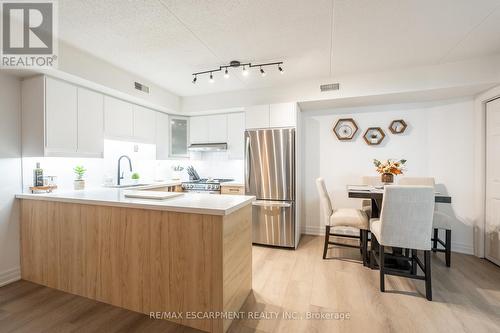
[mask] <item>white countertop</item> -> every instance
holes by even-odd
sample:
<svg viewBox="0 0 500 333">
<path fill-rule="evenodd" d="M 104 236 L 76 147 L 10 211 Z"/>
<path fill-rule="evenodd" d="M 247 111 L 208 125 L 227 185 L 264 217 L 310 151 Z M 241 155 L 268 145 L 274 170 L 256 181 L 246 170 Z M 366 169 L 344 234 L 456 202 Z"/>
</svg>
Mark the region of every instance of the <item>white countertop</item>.
<svg viewBox="0 0 500 333">
<path fill-rule="evenodd" d="M 30 194 L 28 193 L 16 195 L 16 198 L 22 199 L 40 200 L 97 205 L 123 207 L 170 211 L 186 213 L 217 215 L 228 215 L 237 210 L 251 203 L 256 198 L 252 196 L 234 195 L 225 195 L 194 193 L 183 193 L 180 196 L 163 200 L 127 198 L 123 195 L 128 189 L 105 188 L 100 189 L 95 189 L 37 194 Z"/>
<path fill-rule="evenodd" d="M 124 184 L 130 187 L 127 188 L 125 187 L 120 188 L 123 189 L 127 189 L 144 190 L 158 188 L 164 187 L 177 186 L 182 184 L 181 180 L 166 180 L 164 181 L 156 181 L 142 185 L 135 186 L 132 184 Z M 113 186 L 108 186 L 104 185 L 103 187 L 108 188 L 117 188 L 119 187 Z"/>
</svg>

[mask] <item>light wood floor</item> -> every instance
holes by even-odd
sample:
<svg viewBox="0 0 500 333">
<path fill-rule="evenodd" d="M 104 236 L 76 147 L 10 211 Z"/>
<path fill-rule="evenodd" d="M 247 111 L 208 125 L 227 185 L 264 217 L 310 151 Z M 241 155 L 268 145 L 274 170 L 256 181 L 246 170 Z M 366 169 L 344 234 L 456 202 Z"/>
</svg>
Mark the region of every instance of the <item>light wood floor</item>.
<svg viewBox="0 0 500 333">
<path fill-rule="evenodd" d="M 242 310 L 251 312 L 255 315 L 278 313 L 278 319 L 238 320 L 230 328 L 230 333 L 265 332 L 403 332 L 500 332 L 500 268 L 486 261 L 470 256 L 453 253 L 452 258 L 452 268 L 446 268 L 442 254 L 432 255 L 433 301 L 429 302 L 425 299 L 423 281 L 416 281 L 392 276 L 386 278 L 386 293 L 379 293 L 379 271 L 373 271 L 356 262 L 359 258 L 359 251 L 354 249 L 330 249 L 329 256 L 342 256 L 345 260 L 322 260 L 322 237 L 304 236 L 297 251 L 254 246 L 253 252 L 253 290 Z M 0 288 L 0 332 L 194 332 L 198 331 L 159 320 L 151 320 L 146 316 L 23 281 Z M 341 313 L 348 315 L 348 319 L 298 320 L 284 319 L 283 314 L 306 317 L 307 313 L 330 315 Z"/>
</svg>

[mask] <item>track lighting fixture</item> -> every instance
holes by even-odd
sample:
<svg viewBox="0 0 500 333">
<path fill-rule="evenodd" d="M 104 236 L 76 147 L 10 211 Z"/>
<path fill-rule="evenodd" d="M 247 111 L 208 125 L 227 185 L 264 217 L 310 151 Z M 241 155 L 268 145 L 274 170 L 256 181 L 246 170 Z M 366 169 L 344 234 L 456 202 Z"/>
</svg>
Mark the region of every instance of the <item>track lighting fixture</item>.
<svg viewBox="0 0 500 333">
<path fill-rule="evenodd" d="M 228 69 L 232 67 L 233 68 L 237 68 L 242 67 L 242 75 L 245 76 L 249 75 L 251 68 L 258 67 L 261 75 L 263 77 L 267 75 L 267 71 L 264 71 L 263 67 L 268 66 L 278 66 L 278 69 L 281 75 L 284 71 L 282 67 L 283 62 L 263 63 L 260 64 L 242 63 L 238 61 L 232 61 L 227 65 L 218 66 L 220 68 L 201 72 L 191 74 L 194 76 L 193 81 L 192 81 L 194 85 L 197 81 L 197 75 L 209 74 L 209 82 L 214 83 L 215 81 L 212 73 L 224 70 L 224 78 L 229 78 L 229 73 Z"/>
</svg>

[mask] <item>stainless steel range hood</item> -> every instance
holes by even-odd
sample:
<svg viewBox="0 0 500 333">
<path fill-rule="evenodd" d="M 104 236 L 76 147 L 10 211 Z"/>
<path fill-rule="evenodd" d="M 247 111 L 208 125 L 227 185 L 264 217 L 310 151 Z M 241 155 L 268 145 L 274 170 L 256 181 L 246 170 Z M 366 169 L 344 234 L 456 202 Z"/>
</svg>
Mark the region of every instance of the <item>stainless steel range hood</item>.
<svg viewBox="0 0 500 333">
<path fill-rule="evenodd" d="M 227 149 L 227 143 L 197 143 L 195 144 L 191 144 L 188 148 L 189 151 L 201 152 L 220 151 L 226 151 Z"/>
</svg>

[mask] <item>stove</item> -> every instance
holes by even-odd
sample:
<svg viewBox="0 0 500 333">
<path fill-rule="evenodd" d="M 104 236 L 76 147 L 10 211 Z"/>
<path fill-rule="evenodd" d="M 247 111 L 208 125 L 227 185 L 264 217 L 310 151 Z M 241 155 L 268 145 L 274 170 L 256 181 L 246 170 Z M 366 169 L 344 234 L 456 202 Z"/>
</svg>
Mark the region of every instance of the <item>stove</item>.
<svg viewBox="0 0 500 333">
<path fill-rule="evenodd" d="M 197 180 L 193 180 L 181 183 L 182 189 L 186 192 L 202 193 L 221 194 L 221 183 L 233 181 L 233 179 L 201 179 Z"/>
</svg>

